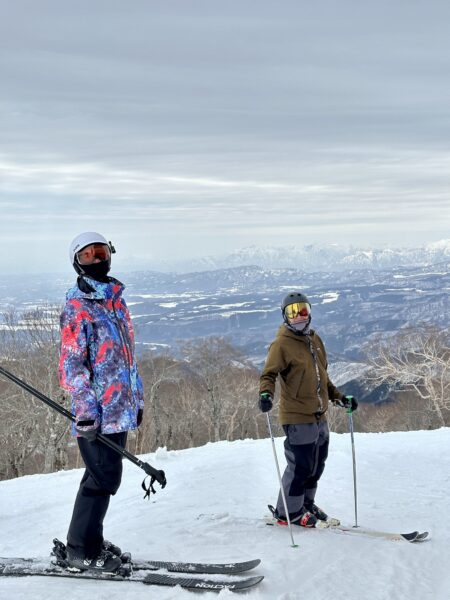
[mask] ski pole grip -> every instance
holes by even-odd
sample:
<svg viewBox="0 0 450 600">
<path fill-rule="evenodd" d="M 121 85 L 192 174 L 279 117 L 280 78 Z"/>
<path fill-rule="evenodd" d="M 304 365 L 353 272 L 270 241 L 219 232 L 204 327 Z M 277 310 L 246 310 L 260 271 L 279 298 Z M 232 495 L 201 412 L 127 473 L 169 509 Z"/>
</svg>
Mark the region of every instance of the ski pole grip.
<svg viewBox="0 0 450 600">
<path fill-rule="evenodd" d="M 350 405 L 347 409 L 346 411 L 348 414 L 352 414 L 353 410 L 352 409 L 352 402 L 354 397 L 351 395 L 347 395 L 346 398 L 348 398 L 350 401 Z"/>
<path fill-rule="evenodd" d="M 150 476 L 155 478 L 156 480 L 161 486 L 163 488 L 166 486 L 167 482 L 165 475 L 165 472 L 162 470 L 158 470 L 153 467 L 147 463 L 143 463 L 142 467 L 146 474 Z"/>
</svg>

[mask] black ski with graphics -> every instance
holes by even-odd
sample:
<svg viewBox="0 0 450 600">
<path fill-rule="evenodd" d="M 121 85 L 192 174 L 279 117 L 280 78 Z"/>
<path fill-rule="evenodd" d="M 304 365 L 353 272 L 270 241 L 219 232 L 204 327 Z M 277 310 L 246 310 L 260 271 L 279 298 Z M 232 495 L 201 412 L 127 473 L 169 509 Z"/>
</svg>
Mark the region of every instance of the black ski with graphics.
<svg viewBox="0 0 450 600">
<path fill-rule="evenodd" d="M 260 559 L 242 562 L 218 563 L 205 563 L 170 561 L 158 561 L 137 559 L 133 559 L 130 553 L 123 553 L 121 556 L 123 566 L 130 563 L 132 571 L 138 571 L 142 570 L 155 571 L 162 569 L 172 572 L 185 573 L 214 574 L 232 575 L 248 571 L 256 567 L 261 563 Z M 55 538 L 53 541 L 53 545 L 52 555 L 56 558 L 55 563 L 62 567 L 67 567 L 67 561 L 66 548 L 63 542 Z"/>
<path fill-rule="evenodd" d="M 235 579 L 225 575 L 216 579 L 208 579 L 204 577 L 187 575 L 183 577 L 170 573 L 162 573 L 143 570 L 133 571 L 132 563 L 124 563 L 122 568 L 114 573 L 109 573 L 90 571 L 73 572 L 52 562 L 48 559 L 28 558 L 0 558 L 0 576 L 10 576 L 14 577 L 25 576 L 38 576 L 68 578 L 76 580 L 94 580 L 135 583 L 141 583 L 146 585 L 177 586 L 190 590 L 209 591 L 219 591 L 226 589 L 233 591 L 243 590 L 253 587 L 263 580 L 264 576 L 255 576 L 242 579 Z"/>
</svg>

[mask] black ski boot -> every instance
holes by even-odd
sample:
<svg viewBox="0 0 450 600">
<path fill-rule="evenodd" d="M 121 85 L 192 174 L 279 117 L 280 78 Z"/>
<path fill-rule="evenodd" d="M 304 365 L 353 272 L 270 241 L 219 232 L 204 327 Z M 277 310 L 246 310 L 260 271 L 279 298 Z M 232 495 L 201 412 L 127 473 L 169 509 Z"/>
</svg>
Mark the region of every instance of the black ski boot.
<svg viewBox="0 0 450 600">
<path fill-rule="evenodd" d="M 102 549 L 111 553 L 116 556 L 121 557 L 122 555 L 122 550 L 118 546 L 107 540 L 104 540 L 102 545 Z"/>
<path fill-rule="evenodd" d="M 71 571 L 91 571 L 109 573 L 116 573 L 122 564 L 121 559 L 110 552 L 102 549 L 98 556 L 91 558 L 82 555 L 75 552 L 71 549 L 67 547 L 67 568 Z"/>
<path fill-rule="evenodd" d="M 312 512 L 303 507 L 301 513 L 297 516 L 291 519 L 292 524 L 297 525 L 308 528 L 313 528 L 316 526 L 318 519 Z"/>
<path fill-rule="evenodd" d="M 311 528 L 315 527 L 318 520 L 315 515 L 310 512 L 303 507 L 300 513 L 290 517 L 290 524 L 304 527 Z M 279 514 L 277 510 L 272 506 L 269 505 L 269 509 L 276 520 L 281 524 L 286 525 L 287 523 L 287 518 L 284 516 Z"/>
<path fill-rule="evenodd" d="M 304 505 L 305 510 L 306 510 L 313 514 L 318 520 L 323 521 L 327 521 L 328 519 L 328 515 L 320 508 L 313 502 L 305 502 Z"/>
</svg>

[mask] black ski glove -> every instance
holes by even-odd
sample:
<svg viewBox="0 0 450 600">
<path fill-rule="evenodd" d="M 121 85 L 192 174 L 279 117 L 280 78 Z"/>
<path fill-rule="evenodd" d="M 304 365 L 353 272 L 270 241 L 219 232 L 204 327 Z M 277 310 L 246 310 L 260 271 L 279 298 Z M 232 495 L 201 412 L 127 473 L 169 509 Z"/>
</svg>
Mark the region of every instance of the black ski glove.
<svg viewBox="0 0 450 600">
<path fill-rule="evenodd" d="M 352 412 L 356 411 L 358 406 L 358 402 L 353 396 L 349 395 L 347 396 L 343 396 L 343 398 L 337 403 L 341 406 L 347 409 L 351 409 Z"/>
<path fill-rule="evenodd" d="M 141 425 L 143 417 L 143 409 L 140 408 L 138 411 L 137 418 L 137 427 L 139 427 Z"/>
<path fill-rule="evenodd" d="M 94 425 L 96 421 L 90 420 L 88 421 L 81 421 L 77 422 L 76 426 L 76 430 L 79 436 L 84 438 L 88 441 L 91 442 L 95 441 L 97 435 L 100 431 L 100 427 Z"/>
<path fill-rule="evenodd" d="M 272 395 L 268 392 L 262 392 L 261 394 L 260 392 L 259 402 L 259 406 L 260 410 L 264 413 L 268 412 L 272 409 L 273 405 L 273 400 Z"/>
</svg>

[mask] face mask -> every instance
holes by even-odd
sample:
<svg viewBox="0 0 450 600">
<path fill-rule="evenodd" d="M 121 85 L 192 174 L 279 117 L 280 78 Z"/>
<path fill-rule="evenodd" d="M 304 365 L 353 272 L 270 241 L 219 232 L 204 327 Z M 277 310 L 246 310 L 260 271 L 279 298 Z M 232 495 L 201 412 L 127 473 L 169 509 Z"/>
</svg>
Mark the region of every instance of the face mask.
<svg viewBox="0 0 450 600">
<path fill-rule="evenodd" d="M 82 268 L 83 272 L 89 277 L 97 281 L 103 282 L 107 281 L 107 275 L 110 269 L 110 261 L 106 260 L 88 265 L 84 265 Z"/>
<path fill-rule="evenodd" d="M 299 335 L 308 335 L 310 332 L 310 327 L 311 319 L 310 317 L 307 321 L 298 323 L 296 324 L 292 324 L 285 320 L 285 326 L 289 329 L 295 333 Z"/>
<path fill-rule="evenodd" d="M 290 327 L 296 331 L 299 332 L 301 332 L 305 330 L 309 324 L 309 320 L 307 321 L 295 324 L 290 324 Z"/>
</svg>

